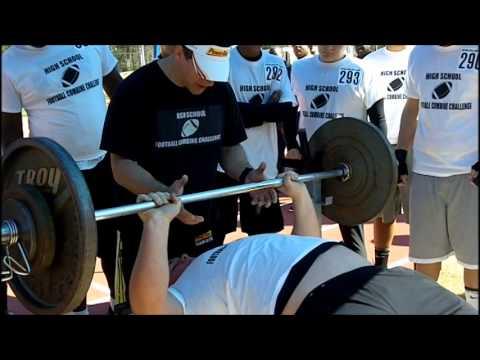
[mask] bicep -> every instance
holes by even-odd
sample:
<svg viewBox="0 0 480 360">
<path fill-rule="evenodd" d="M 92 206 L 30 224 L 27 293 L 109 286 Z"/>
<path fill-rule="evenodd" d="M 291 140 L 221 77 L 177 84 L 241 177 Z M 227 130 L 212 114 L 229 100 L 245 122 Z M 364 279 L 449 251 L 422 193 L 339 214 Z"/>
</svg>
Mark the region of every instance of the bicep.
<svg viewBox="0 0 480 360">
<path fill-rule="evenodd" d="M 295 105 L 295 99 L 292 88 L 292 85 L 288 76 L 287 71 L 285 66 L 284 64 L 282 68 L 284 72 L 284 74 L 281 80 L 282 96 L 280 100 L 280 102 L 290 102 Z"/>
<path fill-rule="evenodd" d="M 105 76 L 103 78 L 103 85 L 106 92 L 109 97 L 112 98 L 123 79 L 120 74 L 118 70 L 118 66 L 114 66 L 116 67 L 109 73 Z"/>
<path fill-rule="evenodd" d="M 385 93 L 383 88 L 384 88 L 379 78 L 373 74 L 367 74 L 363 75 L 369 79 L 364 82 L 364 92 L 365 94 L 364 103 L 367 109 L 369 109 L 381 100 L 385 98 Z"/>
</svg>

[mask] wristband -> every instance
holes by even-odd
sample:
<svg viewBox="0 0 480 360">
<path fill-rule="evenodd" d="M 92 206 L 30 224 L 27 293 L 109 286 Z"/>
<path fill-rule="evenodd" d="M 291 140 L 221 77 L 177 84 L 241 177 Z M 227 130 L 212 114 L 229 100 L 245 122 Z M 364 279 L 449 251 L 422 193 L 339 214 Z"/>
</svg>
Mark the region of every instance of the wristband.
<svg viewBox="0 0 480 360">
<path fill-rule="evenodd" d="M 254 170 L 254 169 L 250 167 L 246 167 L 243 171 L 239 177 L 239 182 L 243 184 L 245 183 L 245 180 L 249 173 Z"/>
</svg>

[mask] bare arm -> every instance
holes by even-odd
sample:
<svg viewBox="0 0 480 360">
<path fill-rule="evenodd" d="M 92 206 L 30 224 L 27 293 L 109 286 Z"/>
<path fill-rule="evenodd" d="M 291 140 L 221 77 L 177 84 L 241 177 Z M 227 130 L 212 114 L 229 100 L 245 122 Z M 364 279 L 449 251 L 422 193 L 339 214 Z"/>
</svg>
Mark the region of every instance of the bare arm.
<svg viewBox="0 0 480 360">
<path fill-rule="evenodd" d="M 408 150 L 412 147 L 417 125 L 417 120 L 419 109 L 419 99 L 408 98 L 402 113 L 400 130 L 398 140 L 397 149 Z"/>
<path fill-rule="evenodd" d="M 141 201 L 148 201 L 152 200 L 161 207 L 139 214 L 144 224 L 142 238 L 135 263 L 132 273 L 129 289 L 130 298 L 132 309 L 135 314 L 144 315 L 154 314 L 179 315 L 183 314 L 182 306 L 178 303 L 176 299 L 168 293 L 169 282 L 168 249 L 168 244 L 169 226 L 171 221 L 178 213 L 180 209 L 180 203 L 168 193 L 159 194 L 141 195 L 137 198 Z"/>
<path fill-rule="evenodd" d="M 292 198 L 295 209 L 295 215 L 294 226 L 292 231 L 292 235 L 308 236 L 317 237 L 321 237 L 320 228 L 313 203 L 311 199 L 305 184 L 294 181 L 298 176 L 296 173 L 288 172 L 280 176 L 284 178 L 284 185 L 278 189 L 286 195 Z"/>
<path fill-rule="evenodd" d="M 227 147 L 222 147 L 220 164 L 227 174 L 234 179 L 238 181 L 241 174 L 247 167 L 252 167 L 249 162 L 247 158 L 244 150 L 241 144 L 236 144 L 238 145 Z"/>
<path fill-rule="evenodd" d="M 14 141 L 18 139 L 23 137 L 22 121 L 22 117 L 21 113 L 8 113 L 2 112 L 2 120 L 1 118 L 2 123 L 1 130 L 2 136 L 1 140 L 2 148 L 2 154 L 7 146 Z"/>
<path fill-rule="evenodd" d="M 103 77 L 103 86 L 105 91 L 111 100 L 113 96 L 118 87 L 122 81 L 123 80 L 118 70 L 118 66 L 116 66 L 110 73 Z"/>
<path fill-rule="evenodd" d="M 170 192 L 169 187 L 158 181 L 147 171 L 136 162 L 132 160 L 122 157 L 116 154 L 111 153 L 111 165 L 114 178 L 117 183 L 132 193 L 137 194 L 144 194 L 157 191 Z"/>
<path fill-rule="evenodd" d="M 267 180 L 264 173 L 266 169 L 266 165 L 263 161 L 257 169 L 253 169 L 247 158 L 243 147 L 239 144 L 229 147 L 222 147 L 222 155 L 220 163 L 222 167 L 229 176 L 238 181 L 246 183 L 258 182 L 260 181 Z M 278 199 L 276 191 L 273 189 L 266 189 L 251 192 L 249 193 L 252 200 L 251 204 L 257 206 L 258 208 L 263 207 L 270 207 L 272 203 L 276 203 Z M 252 168 L 252 171 L 248 172 L 243 180 L 240 177 L 246 168 Z"/>
<path fill-rule="evenodd" d="M 185 184 L 188 182 L 188 176 L 185 175 L 181 178 L 175 181 L 169 187 L 157 180 L 147 171 L 136 162 L 132 160 L 124 158 L 111 152 L 111 166 L 114 179 L 118 184 L 134 194 L 145 194 L 153 192 L 164 192 L 175 193 L 177 196 L 183 194 Z M 177 218 L 183 223 L 189 225 L 194 225 L 203 222 L 204 218 L 201 216 L 196 215 L 183 208 Z"/>
</svg>

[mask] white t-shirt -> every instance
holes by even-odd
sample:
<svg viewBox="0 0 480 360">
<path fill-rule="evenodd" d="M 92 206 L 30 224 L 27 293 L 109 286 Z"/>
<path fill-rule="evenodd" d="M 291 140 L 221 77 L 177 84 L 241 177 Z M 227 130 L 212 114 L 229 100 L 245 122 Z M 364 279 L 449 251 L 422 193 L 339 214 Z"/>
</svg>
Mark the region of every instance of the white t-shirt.
<svg viewBox="0 0 480 360">
<path fill-rule="evenodd" d="M 406 91 L 408 98 L 419 99 L 419 111 L 418 122 L 413 147 L 413 171 L 418 174 L 441 177 L 470 173 L 472 165 L 478 161 L 478 128 L 479 116 L 478 112 L 479 92 L 478 84 L 479 78 L 479 47 L 475 45 L 455 45 L 450 47 L 432 46 L 418 46 L 411 52 L 407 74 Z"/>
<path fill-rule="evenodd" d="M 280 89 L 282 93 L 279 103 L 295 101 L 288 76 L 285 64 L 281 58 L 266 51 L 262 51 L 262 57 L 257 61 L 251 61 L 247 60 L 241 56 L 237 48 L 231 50 L 230 61 L 230 71 L 229 82 L 235 94 L 237 101 L 243 103 L 249 103 L 253 97 L 261 97 L 263 105 L 267 102 L 273 92 Z M 266 174 L 267 178 L 273 178 L 277 176 L 278 147 L 277 128 L 276 123 L 265 122 L 260 126 L 245 129 L 247 134 L 247 138 L 242 144 L 248 160 L 253 167 L 257 168 L 263 160 L 267 165 Z"/>
<path fill-rule="evenodd" d="M 379 80 L 379 84 L 384 92 L 384 109 L 388 132 L 388 139 L 391 144 L 397 144 L 401 121 L 401 117 L 407 98 L 405 91 L 406 74 L 409 56 L 414 46 L 408 46 L 400 51 L 391 51 L 384 47 L 367 55 L 363 60 L 368 63 L 371 69 L 376 72 L 376 75 Z"/>
<path fill-rule="evenodd" d="M 117 61 L 107 46 L 61 45 L 49 45 L 43 48 L 15 45 L 6 50 L 2 55 L 2 112 L 19 113 L 24 107 L 28 115 L 30 137 L 49 137 L 65 147 L 75 160 L 81 169 L 93 168 L 105 155 L 105 151 L 99 149 L 106 112 L 106 103 L 103 91 L 103 78 L 115 68 Z"/>
<path fill-rule="evenodd" d="M 367 119 L 367 110 L 384 96 L 382 89 L 377 84 L 377 79 L 374 74 L 362 60 L 347 55 L 342 59 L 333 63 L 325 63 L 317 56 L 295 62 L 292 67 L 291 79 L 293 91 L 298 100 L 300 116 L 299 128 L 305 128 L 308 140 L 318 128 L 332 118 L 345 117 L 352 117 L 363 120 Z"/>
<path fill-rule="evenodd" d="M 292 267 L 313 249 L 326 241 L 315 237 L 304 237 L 280 234 L 261 234 L 242 239 L 208 251 L 196 258 L 174 284 L 169 288 L 169 292 L 182 304 L 185 314 L 274 314 L 275 307 L 278 295 Z"/>
</svg>

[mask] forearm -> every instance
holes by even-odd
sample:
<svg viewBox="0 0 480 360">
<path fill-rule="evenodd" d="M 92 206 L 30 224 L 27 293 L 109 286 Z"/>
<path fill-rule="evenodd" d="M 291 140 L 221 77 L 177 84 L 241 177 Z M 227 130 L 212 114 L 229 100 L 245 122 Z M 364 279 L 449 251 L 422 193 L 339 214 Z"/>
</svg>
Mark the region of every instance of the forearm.
<svg viewBox="0 0 480 360">
<path fill-rule="evenodd" d="M 284 127 L 286 144 L 288 150 L 295 149 L 293 148 L 299 149 L 300 147 L 298 143 L 296 138 L 298 133 L 299 115 L 297 111 L 298 107 L 295 107 L 295 116 L 288 120 L 284 122 Z"/>
<path fill-rule="evenodd" d="M 129 292 L 132 309 L 135 314 L 162 314 L 166 313 L 168 308 L 167 299 L 169 279 L 168 251 L 169 220 L 154 219 L 144 224 L 142 238 L 133 270 L 130 281 Z"/>
<path fill-rule="evenodd" d="M 398 138 L 397 149 L 401 149 L 409 151 L 413 143 L 417 125 L 418 109 L 418 100 L 413 99 L 409 99 L 406 104 L 404 108 L 402 113 L 400 130 Z"/>
<path fill-rule="evenodd" d="M 113 176 L 115 180 L 118 184 L 134 194 L 147 194 L 151 192 L 158 192 L 156 191 L 168 192 L 169 190 L 168 186 L 158 181 L 147 171 L 136 162 L 111 153 L 111 161 Z"/>
<path fill-rule="evenodd" d="M 292 102 L 286 102 L 284 103 L 251 104 L 249 103 L 238 103 L 239 107 L 245 127 L 247 128 L 259 126 L 266 122 L 274 123 L 285 122 L 296 114 L 296 108 L 292 107 Z"/>
<path fill-rule="evenodd" d="M 247 158 L 244 150 L 241 144 L 237 144 L 237 145 L 229 147 L 223 147 L 221 151 L 221 157 L 220 164 L 227 174 L 232 178 L 238 181 L 240 176 L 244 170 L 248 167 L 253 168 L 249 162 Z"/>
<path fill-rule="evenodd" d="M 293 235 L 320 237 L 321 235 L 320 230 L 320 226 L 317 218 L 315 209 L 312 201 L 307 189 L 305 188 L 301 195 L 293 199 L 293 204 L 295 209 L 295 213 L 294 226 L 292 232 Z"/>
<path fill-rule="evenodd" d="M 371 122 L 386 136 L 387 136 L 387 125 L 385 117 L 384 108 L 384 100 L 382 99 L 378 101 L 367 110 L 367 112 Z"/>
<path fill-rule="evenodd" d="M 245 128 L 249 128 L 261 126 L 263 124 L 264 120 L 261 115 L 256 112 L 253 105 L 248 103 L 238 103 L 238 106 L 243 122 Z"/>
</svg>

